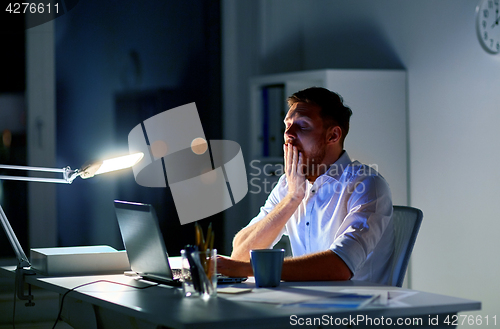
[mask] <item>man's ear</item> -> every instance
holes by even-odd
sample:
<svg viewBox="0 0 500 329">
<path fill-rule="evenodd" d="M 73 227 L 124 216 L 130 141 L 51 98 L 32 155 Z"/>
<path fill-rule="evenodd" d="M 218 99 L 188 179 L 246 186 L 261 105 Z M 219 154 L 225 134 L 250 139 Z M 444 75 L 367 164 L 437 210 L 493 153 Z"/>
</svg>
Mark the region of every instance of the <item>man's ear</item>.
<svg viewBox="0 0 500 329">
<path fill-rule="evenodd" d="M 329 127 L 327 133 L 327 143 L 336 143 L 340 141 L 342 136 L 342 131 L 340 127 L 341 126 L 331 126 L 333 127 Z"/>
</svg>

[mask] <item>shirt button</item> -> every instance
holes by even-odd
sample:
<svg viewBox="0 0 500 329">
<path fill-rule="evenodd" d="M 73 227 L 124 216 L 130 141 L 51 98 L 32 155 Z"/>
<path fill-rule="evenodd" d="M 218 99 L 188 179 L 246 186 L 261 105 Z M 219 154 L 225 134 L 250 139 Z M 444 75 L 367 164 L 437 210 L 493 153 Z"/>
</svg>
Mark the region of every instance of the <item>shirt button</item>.
<svg viewBox="0 0 500 329">
<path fill-rule="evenodd" d="M 309 222 L 306 222 L 306 225 L 309 226 Z"/>
<path fill-rule="evenodd" d="M 315 190 L 314 189 L 310 192 L 315 193 Z"/>
</svg>

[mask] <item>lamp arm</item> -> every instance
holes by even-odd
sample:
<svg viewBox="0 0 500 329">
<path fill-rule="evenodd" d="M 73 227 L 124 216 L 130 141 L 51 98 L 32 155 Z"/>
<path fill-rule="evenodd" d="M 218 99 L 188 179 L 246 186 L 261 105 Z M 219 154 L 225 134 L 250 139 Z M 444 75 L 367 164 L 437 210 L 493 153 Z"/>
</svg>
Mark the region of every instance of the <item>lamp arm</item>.
<svg viewBox="0 0 500 329">
<path fill-rule="evenodd" d="M 69 166 L 64 168 L 63 176 L 65 181 L 69 184 L 71 184 L 75 178 L 76 179 L 79 176 L 81 176 L 83 172 L 79 171 L 78 169 L 74 170 L 72 170 Z"/>
<path fill-rule="evenodd" d="M 58 173 L 62 173 L 63 178 L 50 178 L 40 177 L 18 176 L 0 175 L 0 180 L 11 180 L 24 181 L 39 182 L 60 183 L 71 184 L 75 178 L 82 174 L 77 170 L 73 170 L 69 167 L 61 168 L 63 169 L 55 168 L 34 167 L 26 166 L 4 165 L 0 165 L 0 169 L 18 170 L 29 171 L 49 172 Z"/>
<path fill-rule="evenodd" d="M 13 248 L 15 253 L 18 260 L 18 268 L 29 267 L 31 265 L 20 244 L 5 214 L 0 204 L 0 223 L 4 230 Z"/>
</svg>

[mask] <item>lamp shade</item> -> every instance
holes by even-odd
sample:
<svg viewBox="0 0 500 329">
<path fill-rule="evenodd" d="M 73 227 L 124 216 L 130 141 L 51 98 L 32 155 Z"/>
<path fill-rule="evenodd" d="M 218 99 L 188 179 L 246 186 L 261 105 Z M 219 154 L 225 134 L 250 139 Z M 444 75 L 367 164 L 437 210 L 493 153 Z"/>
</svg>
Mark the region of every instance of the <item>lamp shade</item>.
<svg viewBox="0 0 500 329">
<path fill-rule="evenodd" d="M 92 163 L 86 166 L 81 169 L 81 177 L 85 179 L 104 173 L 115 171 L 132 167 L 140 161 L 145 155 L 141 152 L 132 154 L 109 159 Z"/>
</svg>

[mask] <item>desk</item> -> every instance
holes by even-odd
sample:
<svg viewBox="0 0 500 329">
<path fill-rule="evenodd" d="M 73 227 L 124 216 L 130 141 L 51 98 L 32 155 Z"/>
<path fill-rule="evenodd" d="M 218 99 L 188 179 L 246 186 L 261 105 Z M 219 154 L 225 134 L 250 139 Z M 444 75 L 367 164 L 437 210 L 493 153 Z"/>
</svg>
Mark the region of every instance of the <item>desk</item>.
<svg viewBox="0 0 500 329">
<path fill-rule="evenodd" d="M 441 323 L 449 315 L 453 315 L 463 311 L 480 310 L 481 302 L 393 287 L 374 285 L 356 281 L 345 282 L 283 282 L 278 289 L 302 289 L 313 291 L 335 291 L 363 289 L 389 291 L 403 296 L 397 305 L 383 307 L 371 306 L 354 310 L 328 308 L 324 309 L 310 308 L 282 307 L 271 304 L 237 301 L 233 300 L 239 295 L 223 295 L 207 300 L 196 298 L 183 298 L 181 289 L 160 285 L 141 290 L 107 282 L 101 282 L 85 286 L 68 294 L 64 302 L 63 310 L 68 309 L 63 315 L 63 319 L 75 328 L 99 328 L 109 326 L 113 328 L 134 328 L 138 327 L 151 328 L 272 328 L 272 329 L 297 327 L 301 323 L 316 321 L 316 328 L 333 326 L 335 319 L 345 322 L 343 327 L 349 324 L 346 320 L 353 319 L 371 319 L 374 328 L 380 328 L 390 320 L 395 327 L 399 318 L 421 319 L 421 327 L 438 328 L 431 321 L 438 315 Z M 26 283 L 62 294 L 75 287 L 83 284 L 101 280 L 123 283 L 137 287 L 144 287 L 149 283 L 121 275 L 111 275 L 68 277 L 45 277 L 34 275 L 25 277 Z M 15 267 L 2 267 L 0 271 L 1 276 L 14 276 Z M 358 327 L 369 328 L 370 322 L 357 322 Z M 239 287 L 254 287 L 254 282 L 240 283 Z"/>
</svg>

